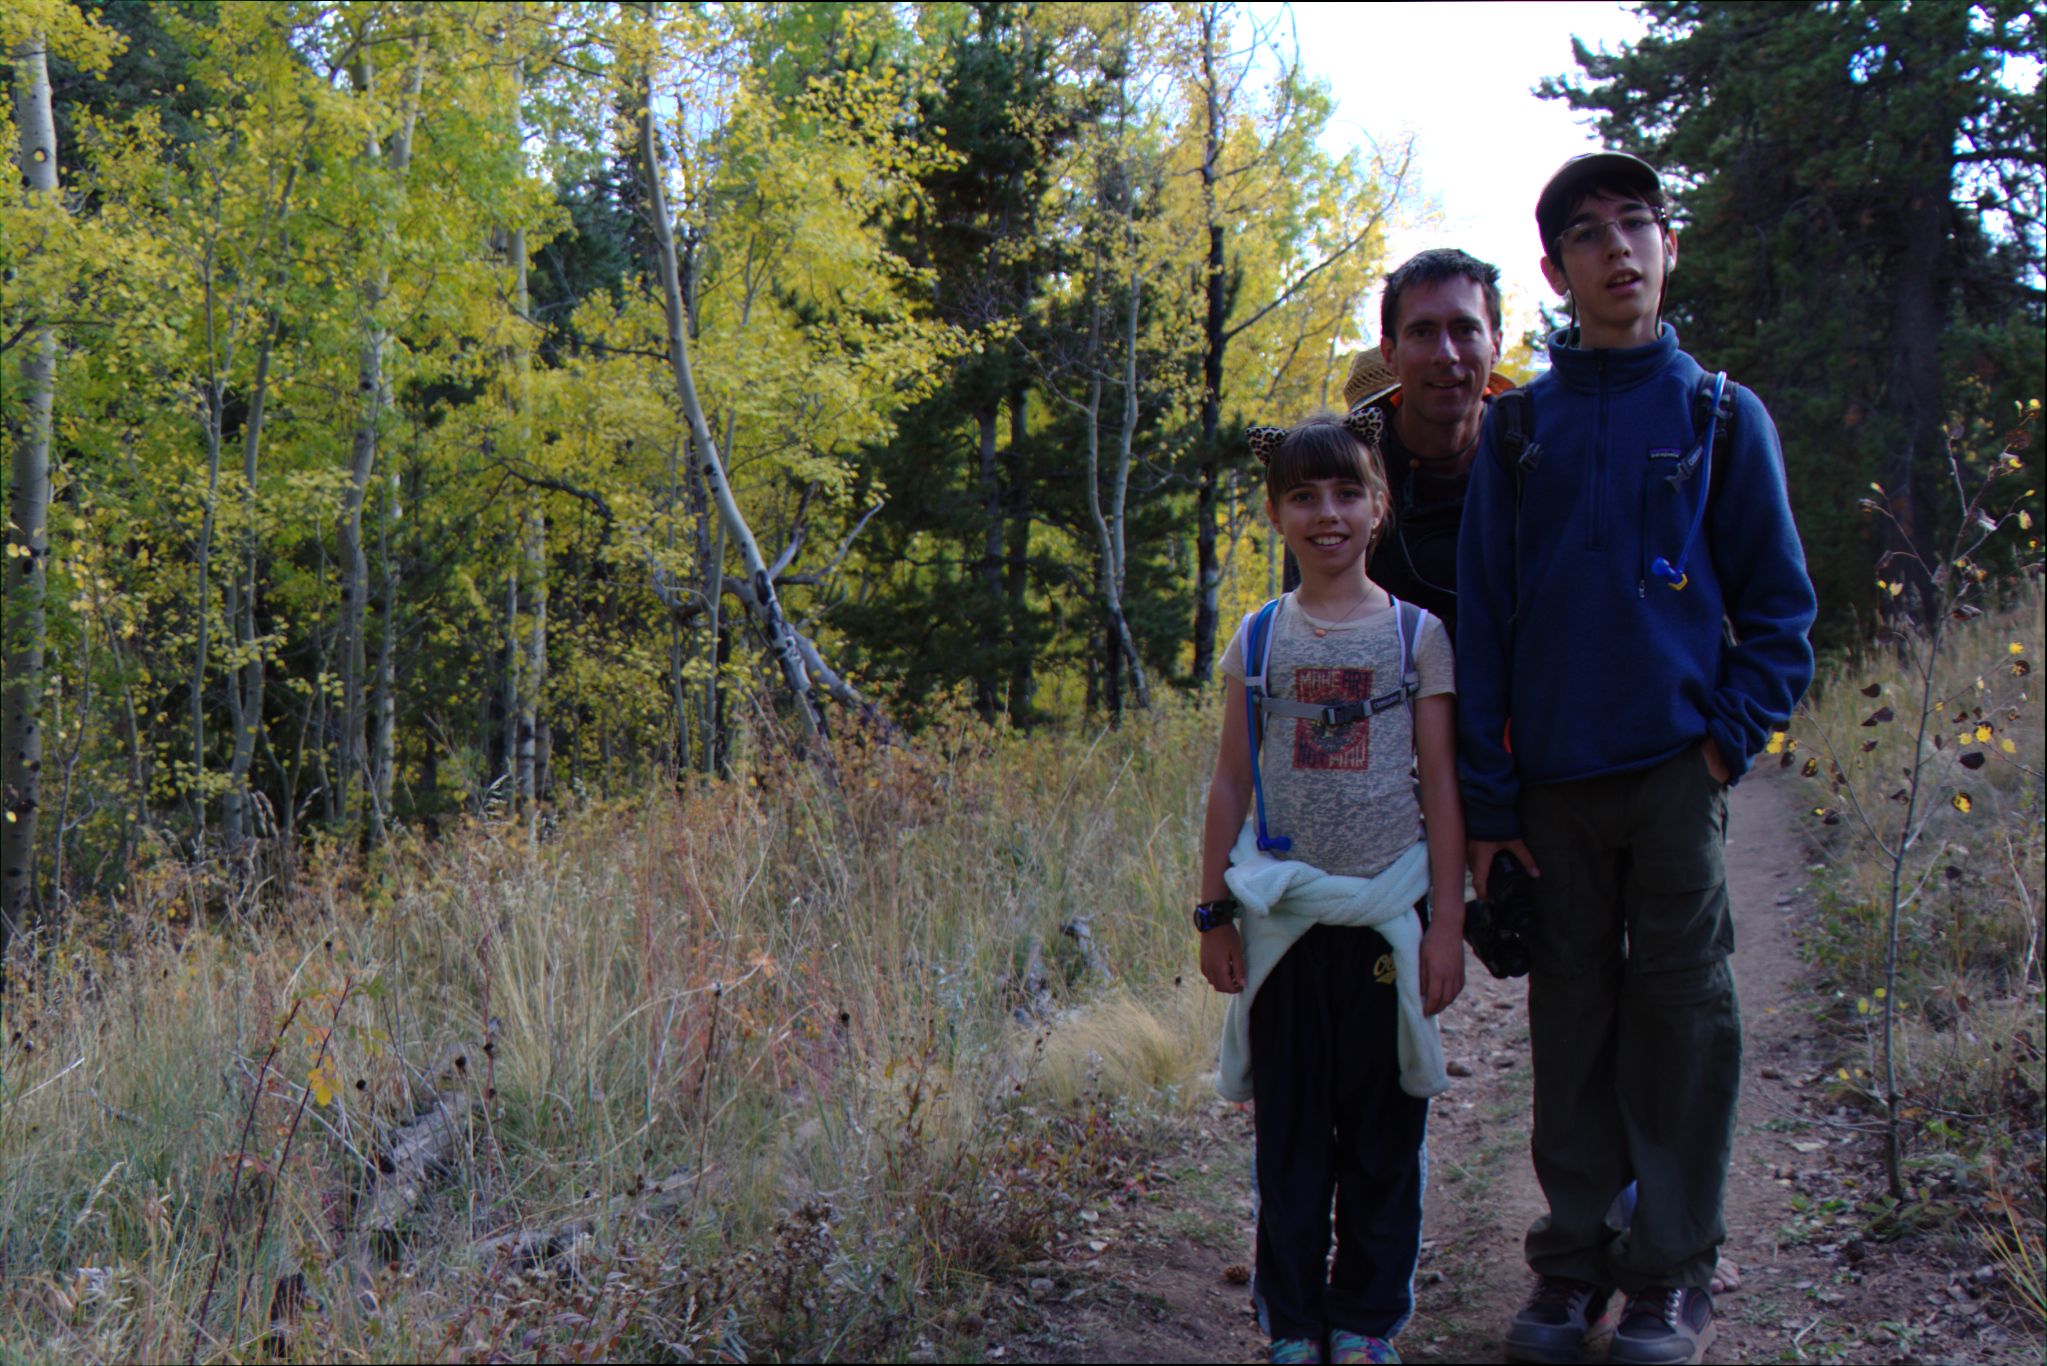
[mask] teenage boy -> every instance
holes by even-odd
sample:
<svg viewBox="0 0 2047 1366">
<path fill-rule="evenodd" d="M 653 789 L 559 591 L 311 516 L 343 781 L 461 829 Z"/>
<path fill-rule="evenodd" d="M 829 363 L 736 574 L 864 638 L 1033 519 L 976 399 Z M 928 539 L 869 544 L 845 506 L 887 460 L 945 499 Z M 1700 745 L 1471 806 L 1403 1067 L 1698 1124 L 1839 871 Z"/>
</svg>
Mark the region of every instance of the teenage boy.
<svg viewBox="0 0 2047 1366">
<path fill-rule="evenodd" d="M 1537 1287 L 1506 1330 L 1509 1360 L 1568 1363 L 1607 1321 L 1616 1289 L 1627 1295 L 1607 1360 L 1623 1364 L 1699 1361 L 1713 1332 L 1709 1285 L 1725 1230 L 1722 1202 L 1739 1078 L 1740 1025 L 1727 956 L 1734 944 L 1722 860 L 1727 794 L 1810 683 L 1815 600 L 1789 507 L 1777 432 L 1759 400 L 1729 381 L 1732 400 L 1713 420 L 1715 384 L 1660 321 L 1661 296 L 1678 253 L 1658 172 L 1630 155 L 1601 152 L 1567 161 L 1537 201 L 1544 273 L 1575 319 L 1549 340 L 1549 366 L 1505 418 L 1497 401 L 1485 425 L 1459 540 L 1459 744 L 1471 877 L 1483 897 L 1495 855 L 1506 849 L 1536 876 L 1537 931 L 1528 997 L 1534 1076 L 1533 1163 L 1550 1208 L 1525 1239 Z M 1604 1220 L 1617 1191 L 1639 1185 L 1632 1222 L 1617 1235 Z"/>
</svg>

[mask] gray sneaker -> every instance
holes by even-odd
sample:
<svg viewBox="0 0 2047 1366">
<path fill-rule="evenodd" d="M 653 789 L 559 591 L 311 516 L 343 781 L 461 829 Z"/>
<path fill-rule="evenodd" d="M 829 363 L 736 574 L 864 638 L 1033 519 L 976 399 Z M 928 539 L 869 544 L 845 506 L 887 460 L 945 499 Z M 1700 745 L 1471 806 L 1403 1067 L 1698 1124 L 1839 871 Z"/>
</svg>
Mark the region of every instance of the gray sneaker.
<svg viewBox="0 0 2047 1366">
<path fill-rule="evenodd" d="M 1701 1361 L 1715 1334 L 1711 1293 L 1701 1288 L 1653 1287 L 1629 1297 L 1608 1354 L 1608 1362 L 1628 1366 L 1690 1366 Z"/>
<path fill-rule="evenodd" d="M 1505 1357 L 1509 1362 L 1550 1364 L 1566 1366 L 1579 1361 L 1586 1343 L 1609 1329 L 1613 1290 L 1570 1278 L 1541 1276 L 1527 1302 L 1509 1321 L 1505 1337 Z"/>
</svg>

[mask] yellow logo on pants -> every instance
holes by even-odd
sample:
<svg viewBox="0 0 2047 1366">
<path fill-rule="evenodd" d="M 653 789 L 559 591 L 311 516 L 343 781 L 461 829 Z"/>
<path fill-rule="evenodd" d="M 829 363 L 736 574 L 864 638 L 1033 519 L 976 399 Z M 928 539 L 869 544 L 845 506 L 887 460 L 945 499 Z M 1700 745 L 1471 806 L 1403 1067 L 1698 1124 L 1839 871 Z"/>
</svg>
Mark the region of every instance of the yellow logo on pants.
<svg viewBox="0 0 2047 1366">
<path fill-rule="evenodd" d="M 1392 984 L 1395 980 L 1395 971 L 1392 955 L 1388 953 L 1380 956 L 1374 965 L 1372 974 L 1375 981 L 1382 984 Z"/>
</svg>

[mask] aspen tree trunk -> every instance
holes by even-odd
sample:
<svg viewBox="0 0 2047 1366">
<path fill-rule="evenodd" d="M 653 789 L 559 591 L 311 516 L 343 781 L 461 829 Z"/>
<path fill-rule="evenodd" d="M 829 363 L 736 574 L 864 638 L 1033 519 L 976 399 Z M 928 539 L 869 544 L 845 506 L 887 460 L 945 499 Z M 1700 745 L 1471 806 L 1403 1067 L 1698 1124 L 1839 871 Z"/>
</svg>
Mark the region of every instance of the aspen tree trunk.
<svg viewBox="0 0 2047 1366">
<path fill-rule="evenodd" d="M 1126 159 L 1120 168 L 1118 195 L 1129 274 L 1124 327 L 1124 409 L 1119 434 L 1116 469 L 1111 484 L 1111 505 L 1106 521 L 1106 580 L 1109 626 L 1113 634 L 1111 668 L 1118 649 L 1128 668 L 1136 704 L 1142 711 L 1150 708 L 1150 694 L 1143 667 L 1132 638 L 1122 600 L 1126 571 L 1128 486 L 1134 455 L 1134 439 L 1139 417 L 1137 377 L 1141 292 L 1134 210 L 1134 166 Z M 1126 137 L 1128 114 L 1126 59 L 1117 83 L 1119 151 L 1128 158 Z"/>
<path fill-rule="evenodd" d="M 992 720 L 999 709 L 1000 697 L 996 660 L 1003 639 L 1002 622 L 1005 604 L 1002 591 L 1003 501 L 997 462 L 997 413 L 992 405 L 975 414 L 978 434 L 978 476 L 984 515 L 983 550 L 977 568 L 982 590 L 978 645 L 979 659 L 976 670 L 977 706 L 984 719 Z"/>
<path fill-rule="evenodd" d="M 370 745 L 370 788 L 373 818 L 380 840 L 390 813 L 395 771 L 395 670 L 400 573 L 391 538 L 402 513 L 396 471 L 386 481 L 379 517 L 379 554 L 382 568 L 380 637 L 373 709 L 373 738 Z"/>
<path fill-rule="evenodd" d="M 1098 301 L 1091 319 L 1089 349 L 1092 373 L 1087 411 L 1087 470 L 1089 510 L 1096 529 L 1098 566 L 1097 585 L 1101 598 L 1106 638 L 1103 656 L 1106 673 L 1103 683 L 1111 715 L 1121 717 L 1121 668 L 1127 664 L 1136 705 L 1143 710 L 1151 706 L 1148 685 L 1127 624 L 1121 596 L 1124 575 L 1127 492 L 1138 413 L 1136 397 L 1135 356 L 1140 284 L 1133 270 L 1126 313 L 1125 402 L 1119 433 L 1116 469 L 1110 483 L 1111 494 L 1108 510 L 1104 511 L 1100 474 L 1100 412 L 1104 383 L 1099 361 L 1101 350 L 1101 306 Z M 1096 274 L 1095 289 L 1102 287 L 1101 275 Z"/>
<path fill-rule="evenodd" d="M 343 583 L 341 662 L 343 673 L 342 730 L 336 756 L 337 807 L 345 820 L 350 810 L 349 793 L 356 776 L 367 776 L 368 758 L 365 732 L 366 612 L 368 562 L 363 540 L 363 510 L 376 463 L 380 418 L 387 399 L 388 380 L 383 365 L 388 336 L 376 315 L 389 289 L 389 257 L 380 251 L 362 285 L 364 310 L 369 320 L 358 359 L 357 411 L 340 536 Z M 400 124 L 388 153 L 388 175 L 401 188 L 408 170 L 426 56 L 424 38 L 416 38 L 401 103 Z M 374 74 L 367 48 L 361 60 L 361 89 L 373 89 Z M 373 164 L 384 157 L 378 138 L 373 133 L 365 144 L 364 159 Z"/>
<path fill-rule="evenodd" d="M 1003 502 L 1008 527 L 1004 583 L 1011 652 L 1008 704 L 1011 716 L 1021 722 L 1029 717 L 1035 692 L 1034 665 L 1029 642 L 1017 638 L 1027 620 L 1028 560 L 1031 526 L 1030 480 L 1027 464 L 1030 454 L 1027 437 L 1027 389 L 1020 386 L 1009 396 L 1008 484 Z"/>
<path fill-rule="evenodd" d="M 791 693 L 805 746 L 815 757 L 825 757 L 819 745 L 825 736 L 825 725 L 794 630 L 783 615 L 767 565 L 731 489 L 693 380 L 673 226 L 668 214 L 658 153 L 652 76 L 646 72 L 639 115 L 640 150 L 646 175 L 647 206 L 656 243 L 667 324 L 671 364 L 677 393 L 689 423 L 702 474 L 719 511 L 721 523 L 738 549 L 753 591 L 760 624 Z"/>
<path fill-rule="evenodd" d="M 206 383 L 204 429 L 207 459 L 207 484 L 196 556 L 195 645 L 188 690 L 192 754 L 186 803 L 194 825 L 195 847 L 204 845 L 206 804 L 203 786 L 205 733 L 203 700 L 210 632 L 209 594 L 212 544 L 216 520 L 219 479 L 223 444 L 224 378 L 215 335 L 215 298 L 212 247 L 209 243 L 205 268 L 204 317 L 209 372 Z"/>
<path fill-rule="evenodd" d="M 234 734 L 226 790 L 223 795 L 223 835 L 230 853 L 239 852 L 250 837 L 250 778 L 258 736 L 263 723 L 265 665 L 255 639 L 259 534 L 256 524 L 256 487 L 259 449 L 271 357 L 279 323 L 273 318 L 259 349 L 250 406 L 243 437 L 241 556 L 230 584 L 230 610 L 240 663 L 227 691 Z"/>
<path fill-rule="evenodd" d="M 692 708 L 685 677 L 685 657 L 682 626 L 671 612 L 668 624 L 668 651 L 670 700 L 675 716 L 674 754 L 675 772 L 678 777 L 692 768 Z M 676 542 L 676 513 L 682 497 L 681 478 L 681 444 L 679 438 L 671 442 L 667 466 L 667 524 L 665 534 L 665 548 L 672 566 Z"/>
<path fill-rule="evenodd" d="M 518 717 L 517 796 L 527 820 L 529 836 L 537 835 L 540 737 L 539 701 L 545 673 L 547 605 L 545 520 L 537 492 L 529 505 L 522 549 L 523 574 L 529 586 L 527 597 L 529 609 L 526 627 L 526 657 L 518 687 Z"/>
<path fill-rule="evenodd" d="M 520 680 L 523 659 L 518 632 L 519 588 L 519 568 L 516 560 L 508 570 L 505 605 L 505 651 L 502 683 L 501 722 L 503 727 L 500 781 L 504 783 L 508 805 L 516 803 Z"/>
<path fill-rule="evenodd" d="M 1216 48 L 1221 17 L 1216 5 L 1205 5 L 1201 12 L 1201 60 L 1205 98 L 1201 172 L 1203 209 L 1207 226 L 1206 291 L 1204 323 L 1203 383 L 1197 473 L 1197 596 L 1193 630 L 1192 678 L 1197 685 L 1206 685 L 1212 673 L 1217 625 L 1220 570 L 1217 553 L 1217 505 L 1220 468 L 1219 433 L 1224 350 L 1227 344 L 1226 319 L 1224 232 L 1218 211 L 1216 190 L 1224 134 Z"/>
<path fill-rule="evenodd" d="M 722 710 L 721 673 L 727 658 L 726 631 L 721 609 L 725 536 L 723 523 L 713 517 L 709 532 L 710 548 L 705 557 L 702 577 L 705 606 L 706 647 L 711 663 L 702 693 L 702 722 L 705 739 L 703 771 L 708 776 L 717 776 L 728 757 Z"/>
<path fill-rule="evenodd" d="M 1137 356 L 1140 304 L 1140 281 L 1134 265 L 1129 280 L 1125 325 L 1125 402 L 1119 437 L 1116 468 L 1111 483 L 1111 504 L 1106 526 L 1109 533 L 1107 583 L 1110 625 L 1128 668 L 1136 705 L 1143 711 L 1150 708 L 1150 693 L 1141 660 L 1135 647 L 1121 598 L 1126 572 L 1128 482 L 1133 463 L 1134 437 L 1140 415 L 1137 394 Z"/>
<path fill-rule="evenodd" d="M 1119 679 L 1120 647 L 1115 628 L 1116 592 L 1113 564 L 1114 542 L 1111 528 L 1102 506 L 1100 482 L 1100 411 L 1105 384 L 1101 367 L 1102 302 L 1100 296 L 1103 283 L 1099 246 L 1087 285 L 1093 295 L 1087 347 L 1089 378 L 1088 400 L 1084 408 L 1088 506 L 1097 537 L 1097 590 L 1101 597 L 1104 617 L 1103 649 L 1089 653 L 1099 654 L 1106 668 L 1099 685 L 1112 721 L 1120 721 L 1122 706 Z M 1097 691 L 1091 668 L 1089 693 Z"/>
<path fill-rule="evenodd" d="M 10 939 L 33 928 L 35 858 L 42 760 L 40 725 L 46 632 L 44 609 L 48 550 L 47 517 L 50 498 L 49 453 L 57 344 L 54 328 L 43 322 L 27 337 L 19 366 L 23 411 L 14 441 L 4 572 L 5 641 L 0 730 L 0 989 L 4 989 L 6 953 Z M 44 35 L 38 34 L 17 44 L 12 54 L 16 77 L 15 114 L 18 123 L 20 170 L 31 194 L 54 201 L 57 195 L 57 152 Z"/>
<path fill-rule="evenodd" d="M 515 789 L 517 804 L 527 817 L 529 836 L 537 834 L 540 734 L 539 704 L 545 682 L 546 660 L 547 566 L 545 513 L 538 490 L 530 495 L 521 541 L 521 579 L 525 588 L 528 612 L 525 628 L 526 657 L 517 682 L 517 750 Z M 524 454 L 531 440 L 527 375 L 531 360 L 524 327 L 530 311 L 528 263 L 524 228 L 511 229 L 506 239 L 513 279 L 513 305 L 520 338 L 512 350 L 510 379 L 517 444 Z"/>
</svg>

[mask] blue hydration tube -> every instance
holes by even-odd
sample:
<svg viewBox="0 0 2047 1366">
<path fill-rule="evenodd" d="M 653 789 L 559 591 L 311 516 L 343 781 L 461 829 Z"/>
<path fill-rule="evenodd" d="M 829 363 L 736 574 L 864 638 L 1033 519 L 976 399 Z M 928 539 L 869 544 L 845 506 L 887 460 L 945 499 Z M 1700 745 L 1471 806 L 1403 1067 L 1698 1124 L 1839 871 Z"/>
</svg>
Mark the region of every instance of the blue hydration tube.
<svg viewBox="0 0 2047 1366">
<path fill-rule="evenodd" d="M 1682 590 L 1689 583 L 1686 568 L 1689 556 L 1701 528 L 1710 490 L 1710 464 L 1727 376 L 1724 370 L 1718 374 L 1701 450 L 1699 495 L 1692 523 L 1675 565 L 1660 555 L 1650 565 L 1651 574 L 1675 590 Z"/>
</svg>

